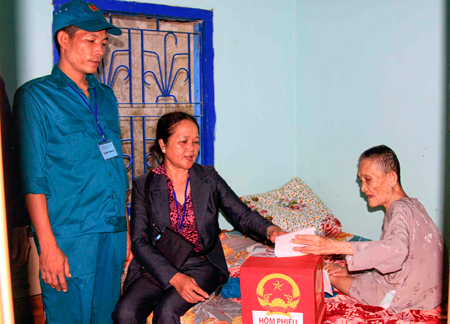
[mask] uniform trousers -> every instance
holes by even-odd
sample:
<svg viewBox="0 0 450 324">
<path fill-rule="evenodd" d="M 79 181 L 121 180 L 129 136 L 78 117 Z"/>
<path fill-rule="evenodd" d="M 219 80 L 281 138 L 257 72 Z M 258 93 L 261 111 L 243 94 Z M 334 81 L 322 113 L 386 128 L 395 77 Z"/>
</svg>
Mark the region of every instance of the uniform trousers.
<svg viewBox="0 0 450 324">
<path fill-rule="evenodd" d="M 115 233 L 100 233 L 90 234 L 74 237 L 57 237 L 57 243 L 68 259 L 71 277 L 66 277 L 68 288 L 68 292 L 58 291 L 42 281 L 40 276 L 42 295 L 47 324 L 57 324 L 62 323 L 101 324 L 112 323 L 110 316 L 120 296 L 121 275 L 123 271 L 126 257 L 126 232 L 119 232 Z"/>
<path fill-rule="evenodd" d="M 142 274 L 127 285 L 112 315 L 115 324 L 136 323 L 142 324 L 146 322 L 147 317 L 153 312 L 152 324 L 170 324 L 180 323 L 180 317 L 196 304 L 189 303 L 182 298 L 173 286 L 163 289 L 158 286 L 153 278 L 149 279 L 147 274 Z M 220 270 L 215 266 L 205 257 L 190 257 L 182 267 L 180 272 L 194 279 L 199 287 L 209 294 L 211 294 L 218 288 L 221 283 L 221 279 Z"/>
</svg>

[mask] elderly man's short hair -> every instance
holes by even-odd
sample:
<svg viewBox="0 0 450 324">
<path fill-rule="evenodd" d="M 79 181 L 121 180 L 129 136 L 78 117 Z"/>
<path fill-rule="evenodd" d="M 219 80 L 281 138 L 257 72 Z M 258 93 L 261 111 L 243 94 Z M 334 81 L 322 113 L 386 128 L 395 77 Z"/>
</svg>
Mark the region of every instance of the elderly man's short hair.
<svg viewBox="0 0 450 324">
<path fill-rule="evenodd" d="M 386 174 L 393 171 L 397 174 L 398 178 L 398 183 L 401 184 L 400 179 L 400 164 L 398 159 L 394 151 L 390 148 L 384 145 L 380 145 L 371 148 L 365 151 L 360 155 L 358 163 L 365 159 L 371 159 L 376 160 L 379 166 Z"/>
</svg>

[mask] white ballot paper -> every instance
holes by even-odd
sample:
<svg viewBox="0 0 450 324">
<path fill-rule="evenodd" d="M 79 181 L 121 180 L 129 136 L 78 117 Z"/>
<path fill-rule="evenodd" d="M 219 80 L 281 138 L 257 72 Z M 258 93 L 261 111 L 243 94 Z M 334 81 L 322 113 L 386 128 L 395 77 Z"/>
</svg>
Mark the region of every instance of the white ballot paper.
<svg viewBox="0 0 450 324">
<path fill-rule="evenodd" d="M 328 271 L 324 269 L 323 271 L 323 275 L 324 291 L 330 295 L 333 296 L 332 286 L 330 280 L 329 276 Z"/>
<path fill-rule="evenodd" d="M 291 243 L 290 240 L 296 237 L 294 235 L 315 235 L 315 227 L 308 228 L 276 237 L 275 240 L 275 254 L 277 258 L 301 256 L 306 254 L 299 252 L 293 250 L 293 247 L 300 247 L 305 245 Z M 327 294 L 333 295 L 332 288 L 330 281 L 328 271 L 323 269 L 323 274 L 324 290 Z"/>
<path fill-rule="evenodd" d="M 291 243 L 290 240 L 295 238 L 295 235 L 315 235 L 315 227 L 309 227 L 311 228 L 304 229 L 294 232 L 279 236 L 275 237 L 275 253 L 276 257 L 280 258 L 287 257 L 291 257 L 304 255 L 306 254 L 293 250 L 294 247 L 300 247 L 305 245 Z"/>
</svg>

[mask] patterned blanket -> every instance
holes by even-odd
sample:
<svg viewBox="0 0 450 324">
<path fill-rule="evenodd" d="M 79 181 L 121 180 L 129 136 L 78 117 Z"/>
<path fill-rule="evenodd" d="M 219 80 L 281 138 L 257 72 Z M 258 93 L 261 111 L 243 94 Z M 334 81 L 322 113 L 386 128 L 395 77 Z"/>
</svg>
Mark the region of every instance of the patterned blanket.
<svg viewBox="0 0 450 324">
<path fill-rule="evenodd" d="M 395 324 L 418 323 L 430 323 L 437 324 L 446 323 L 446 317 L 441 307 L 429 311 L 411 310 L 405 311 L 396 315 L 380 307 L 369 306 L 359 303 L 356 299 L 340 294 L 334 297 L 325 299 L 327 306 L 323 324 L 358 324 L 362 323 L 377 324 Z"/>
<path fill-rule="evenodd" d="M 324 317 L 323 324 L 360 324 L 364 323 L 373 324 L 396 324 L 419 323 L 435 324 L 446 323 L 446 312 L 441 307 L 428 311 L 413 310 L 403 312 L 399 314 L 394 314 L 380 307 L 375 307 L 362 304 L 355 299 L 341 294 L 336 291 L 337 295 L 325 299 L 327 309 Z M 242 324 L 241 307 L 239 298 L 225 298 L 221 295 L 211 297 L 207 302 L 198 304 L 187 312 L 182 318 L 182 324 L 223 324 L 227 323 L 234 324 Z M 257 247 L 263 247 L 263 245 L 254 241 L 250 238 L 243 235 L 236 231 L 225 231 L 221 234 L 221 238 L 230 272 L 232 277 L 238 278 L 240 273 L 240 267 L 250 254 Z M 349 241 L 354 240 L 362 240 L 363 238 L 343 232 L 341 232 L 333 236 L 336 239 Z M 345 260 L 327 260 L 344 265 Z"/>
<path fill-rule="evenodd" d="M 419 323 L 436 324 L 445 324 L 447 318 L 441 307 L 429 311 L 409 310 L 396 315 L 380 307 L 375 307 L 362 304 L 355 299 L 338 293 L 337 297 L 325 298 L 326 310 L 322 324 L 397 324 Z M 187 324 L 223 324 L 227 323 L 236 324 L 242 324 L 240 299 L 226 299 L 220 295 L 212 298 L 206 302 L 197 305 L 186 313 L 182 319 L 182 323 Z"/>
</svg>

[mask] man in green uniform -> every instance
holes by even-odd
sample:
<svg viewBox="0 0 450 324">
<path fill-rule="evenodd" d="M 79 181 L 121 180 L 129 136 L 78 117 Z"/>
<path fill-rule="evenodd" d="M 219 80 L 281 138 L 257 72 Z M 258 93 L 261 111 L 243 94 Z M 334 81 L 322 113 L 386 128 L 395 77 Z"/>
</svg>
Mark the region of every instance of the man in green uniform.
<svg viewBox="0 0 450 324">
<path fill-rule="evenodd" d="M 127 231 L 126 202 L 126 190 L 128 182 L 122 156 L 117 101 L 111 88 L 98 81 L 93 75 L 101 61 L 108 38 L 107 34 L 120 35 L 122 30 L 106 21 L 101 11 L 94 5 L 78 0 L 73 0 L 54 11 L 53 26 L 55 42 L 60 54 L 60 61 L 54 67 L 50 75 L 30 81 L 20 87 L 15 96 L 13 112 L 16 118 L 19 134 L 24 194 L 34 231 L 40 257 L 40 273 L 43 301 L 48 323 L 111 323 L 110 316 L 120 295 L 120 278 L 130 246 Z"/>
</svg>

